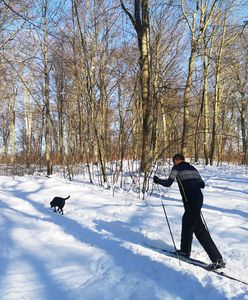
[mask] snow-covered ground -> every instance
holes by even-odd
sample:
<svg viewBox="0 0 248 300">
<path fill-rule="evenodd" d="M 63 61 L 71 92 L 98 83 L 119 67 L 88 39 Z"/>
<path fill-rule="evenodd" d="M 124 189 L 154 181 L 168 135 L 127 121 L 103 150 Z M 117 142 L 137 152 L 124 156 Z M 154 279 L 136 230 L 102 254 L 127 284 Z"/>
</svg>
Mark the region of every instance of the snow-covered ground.
<svg viewBox="0 0 248 300">
<path fill-rule="evenodd" d="M 148 247 L 144 244 L 156 245 L 173 250 L 172 243 L 161 203 L 162 198 L 178 248 L 180 240 L 181 220 L 183 208 L 177 184 L 168 189 L 161 187 L 160 192 L 156 189 L 144 202 L 132 191 L 127 192 L 118 189 L 113 196 L 112 191 L 86 183 L 78 178 L 71 182 L 55 175 L 50 178 L 39 176 L 25 176 L 23 177 L 0 177 L 0 300 L 68 300 L 112 300 L 198 299 L 243 299 L 248 299 L 248 286 L 206 271 L 198 267 L 183 263 L 179 264 L 177 260 Z M 204 191 L 205 202 L 203 213 L 213 239 L 227 262 L 226 273 L 248 282 L 248 177 L 244 169 L 233 166 L 224 170 L 223 168 L 198 166 L 198 168 L 207 185 Z M 71 195 L 65 206 L 63 216 L 52 212 L 49 204 L 54 196 L 67 196 Z M 194 238 L 191 256 L 210 263 L 206 253 Z"/>
</svg>

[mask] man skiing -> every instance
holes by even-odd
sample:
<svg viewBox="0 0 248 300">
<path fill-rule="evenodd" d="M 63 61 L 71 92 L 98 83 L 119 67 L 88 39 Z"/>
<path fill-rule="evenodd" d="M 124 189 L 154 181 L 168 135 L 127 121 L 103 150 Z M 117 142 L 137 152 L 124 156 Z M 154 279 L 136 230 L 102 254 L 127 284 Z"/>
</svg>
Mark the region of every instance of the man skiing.
<svg viewBox="0 0 248 300">
<path fill-rule="evenodd" d="M 181 193 L 185 211 L 182 218 L 181 245 L 180 250 L 176 250 L 178 254 L 186 257 L 190 257 L 193 234 L 193 232 L 200 243 L 207 253 L 212 263 L 208 266 L 213 269 L 225 268 L 225 263 L 222 257 L 203 222 L 201 216 L 201 210 L 203 203 L 203 196 L 201 189 L 205 187 L 205 184 L 197 170 L 193 166 L 186 162 L 184 156 L 181 154 L 176 154 L 173 158 L 173 163 L 174 165 L 168 179 L 163 180 L 156 176 L 153 177 L 154 183 L 167 187 L 170 187 L 176 178 Z"/>
</svg>

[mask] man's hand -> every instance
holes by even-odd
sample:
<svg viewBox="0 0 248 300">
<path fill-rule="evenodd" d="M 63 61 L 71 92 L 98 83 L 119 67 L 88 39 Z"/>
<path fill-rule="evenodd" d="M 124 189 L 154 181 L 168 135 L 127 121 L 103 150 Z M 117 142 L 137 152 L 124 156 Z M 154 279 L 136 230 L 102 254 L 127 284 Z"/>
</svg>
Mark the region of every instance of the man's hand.
<svg viewBox="0 0 248 300">
<path fill-rule="evenodd" d="M 158 176 L 154 176 L 153 179 L 154 183 L 159 184 L 160 182 L 160 180 Z"/>
</svg>

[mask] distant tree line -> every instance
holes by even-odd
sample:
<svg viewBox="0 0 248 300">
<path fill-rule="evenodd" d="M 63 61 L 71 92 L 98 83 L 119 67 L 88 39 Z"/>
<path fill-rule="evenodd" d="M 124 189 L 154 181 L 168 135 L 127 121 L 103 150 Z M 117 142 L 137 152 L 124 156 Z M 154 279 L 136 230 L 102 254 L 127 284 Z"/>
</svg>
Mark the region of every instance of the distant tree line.
<svg viewBox="0 0 248 300">
<path fill-rule="evenodd" d="M 143 193 L 147 188 L 147 179 L 157 160 L 165 160 L 177 151 L 196 161 L 203 159 L 206 164 L 225 161 L 247 164 L 247 123 L 248 105 L 247 90 L 248 68 L 247 21 L 242 13 L 248 9 L 247 1 L 187 0 L 168 1 L 128 0 L 40 0 L 8 1 L 0 1 L 0 127 L 1 163 L 46 166 L 48 176 L 53 173 L 53 166 L 59 166 L 73 174 L 73 167 L 83 162 L 88 168 L 89 177 L 92 181 L 91 164 L 98 164 L 103 182 L 107 182 L 107 162 L 118 161 L 118 172 L 122 172 L 124 160 L 140 161 L 140 172 L 144 173 Z"/>
</svg>

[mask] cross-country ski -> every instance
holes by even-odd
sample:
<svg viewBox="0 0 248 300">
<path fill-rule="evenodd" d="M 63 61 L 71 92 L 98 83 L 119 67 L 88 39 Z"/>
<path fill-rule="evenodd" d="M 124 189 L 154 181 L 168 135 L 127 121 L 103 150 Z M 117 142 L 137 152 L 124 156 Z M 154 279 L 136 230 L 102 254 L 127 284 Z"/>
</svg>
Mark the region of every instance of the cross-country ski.
<svg viewBox="0 0 248 300">
<path fill-rule="evenodd" d="M 181 262 L 187 263 L 192 265 L 198 267 L 205 269 L 206 271 L 213 272 L 219 275 L 238 282 L 243 284 L 248 285 L 248 282 L 246 282 L 241 279 L 234 277 L 233 276 L 228 274 L 224 271 L 219 269 L 212 269 L 209 264 L 208 264 L 204 262 L 190 257 L 190 258 L 185 257 L 181 255 L 180 255 L 174 251 L 167 250 L 162 248 L 155 247 L 151 245 L 144 243 L 144 245 L 153 249 L 161 252 L 165 254 L 170 257 L 172 257 L 180 261 Z"/>
</svg>

